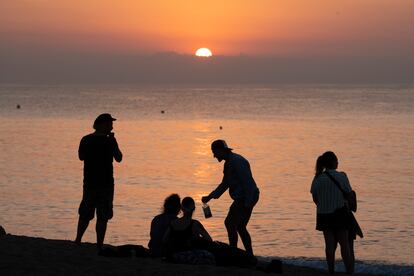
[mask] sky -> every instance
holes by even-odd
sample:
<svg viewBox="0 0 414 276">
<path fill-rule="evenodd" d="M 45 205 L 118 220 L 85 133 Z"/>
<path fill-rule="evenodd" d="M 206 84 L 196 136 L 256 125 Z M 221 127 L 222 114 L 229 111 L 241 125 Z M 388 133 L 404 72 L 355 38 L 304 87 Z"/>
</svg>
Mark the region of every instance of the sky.
<svg viewBox="0 0 414 276">
<path fill-rule="evenodd" d="M 0 0 L 0 74 L 0 82 L 25 82 L 70 81 L 99 81 L 99 76 L 129 73 L 131 80 L 114 77 L 114 81 L 144 80 L 137 74 L 132 74 L 123 67 L 141 72 L 150 66 L 154 72 L 166 75 L 153 79 L 147 76 L 148 81 L 175 80 L 171 75 L 175 71 L 161 70 L 168 66 L 175 67 L 171 59 L 179 60 L 183 67 L 182 74 L 194 73 L 195 60 L 189 59 L 199 47 L 207 47 L 213 52 L 214 62 L 199 61 L 206 66 L 197 78 L 202 80 L 203 74 L 216 71 L 228 74 L 228 81 L 240 81 L 247 76 L 252 76 L 251 81 L 264 81 L 264 75 L 268 76 L 268 82 L 276 78 L 272 72 L 281 74 L 295 82 L 294 75 L 299 77 L 298 81 L 346 82 L 361 81 L 406 82 L 412 79 L 412 75 L 402 70 L 413 70 L 414 52 L 414 0 L 212 0 L 208 1 L 188 0 Z M 80 80 L 75 71 L 87 67 L 96 74 L 89 72 Z M 321 69 L 320 73 L 328 77 L 311 78 L 315 67 Z M 352 67 L 364 75 L 353 77 Z M 255 70 L 245 68 L 246 64 L 255 64 Z M 376 78 L 371 70 L 377 70 L 379 74 Z M 218 77 L 211 73 L 206 79 Z M 101 69 L 110 66 L 110 72 Z M 230 75 L 226 70 L 234 71 Z M 186 80 L 184 75 L 179 78 Z"/>
</svg>

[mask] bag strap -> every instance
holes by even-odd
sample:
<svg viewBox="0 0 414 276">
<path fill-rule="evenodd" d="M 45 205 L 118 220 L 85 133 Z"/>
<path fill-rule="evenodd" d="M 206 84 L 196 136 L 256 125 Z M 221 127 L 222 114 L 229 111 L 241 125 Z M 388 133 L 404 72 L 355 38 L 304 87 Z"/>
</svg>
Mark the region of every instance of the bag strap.
<svg viewBox="0 0 414 276">
<path fill-rule="evenodd" d="M 325 172 L 325 173 L 336 185 L 340 190 L 342 193 L 344 197 L 345 199 L 348 193 L 341 187 L 339 182 L 330 174 L 326 171 Z"/>
</svg>

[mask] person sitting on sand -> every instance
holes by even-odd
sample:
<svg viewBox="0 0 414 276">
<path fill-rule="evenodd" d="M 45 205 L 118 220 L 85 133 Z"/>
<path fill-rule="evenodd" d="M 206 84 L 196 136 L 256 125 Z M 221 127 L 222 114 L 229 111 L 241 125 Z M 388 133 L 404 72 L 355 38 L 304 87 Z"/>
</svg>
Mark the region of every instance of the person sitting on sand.
<svg viewBox="0 0 414 276">
<path fill-rule="evenodd" d="M 354 266 L 355 258 L 353 252 L 353 238 L 349 239 L 350 217 L 348 207 L 341 191 L 333 181 L 331 177 L 335 179 L 344 191 L 349 192 L 352 190 L 347 175 L 343 172 L 336 171 L 338 164 L 338 160 L 336 156 L 333 152 L 328 151 L 317 158 L 315 175 L 311 187 L 311 191 L 313 200 L 317 206 L 317 215 L 316 230 L 323 231 L 325 242 L 325 250 L 329 273 L 333 274 L 335 271 L 335 253 L 338 243 L 340 244 L 342 257 L 347 273 L 352 274 L 354 270 Z"/>
<path fill-rule="evenodd" d="M 151 257 L 160 257 L 165 256 L 165 252 L 163 252 L 163 238 L 166 232 L 172 221 L 176 220 L 181 208 L 180 198 L 178 194 L 172 194 L 166 198 L 164 202 L 162 215 L 160 214 L 154 217 L 151 223 L 150 236 L 150 240 L 148 244 L 150 251 Z"/>
<path fill-rule="evenodd" d="M 182 200 L 182 206 L 183 216 L 172 222 L 165 235 L 164 239 L 167 255 L 167 259 L 174 262 L 190 264 L 214 264 L 222 266 L 231 266 L 247 267 L 270 271 L 276 271 L 274 266 L 278 263 L 273 262 L 269 264 L 259 264 L 256 258 L 249 253 L 241 249 L 221 242 L 213 241 L 208 232 L 199 221 L 192 219 L 192 216 L 195 209 L 195 205 L 194 201 L 191 197 L 187 197 Z"/>
<path fill-rule="evenodd" d="M 97 117 L 93 125 L 95 132 L 91 134 L 84 136 L 81 140 L 78 153 L 80 160 L 84 162 L 83 197 L 78 210 L 79 216 L 77 231 L 75 242 L 80 245 L 82 237 L 90 222 L 94 217 L 95 209 L 97 218 L 96 227 L 97 244 L 98 250 L 102 249 L 108 222 L 113 216 L 114 177 L 113 176 L 113 159 L 118 162 L 122 162 L 122 154 L 120 150 L 116 139 L 112 131 L 114 118 L 109 113 L 104 113 Z"/>
<path fill-rule="evenodd" d="M 176 262 L 189 263 L 186 259 L 214 259 L 214 256 L 204 250 L 196 251 L 198 249 L 196 245 L 199 239 L 200 240 L 212 241 L 212 239 L 201 223 L 198 221 L 191 218 L 195 209 L 195 201 L 190 197 L 186 197 L 182 200 L 181 207 L 184 216 L 173 221 L 168 228 L 163 239 L 165 246 L 168 259 Z M 191 256 L 188 255 L 189 251 Z"/>
</svg>

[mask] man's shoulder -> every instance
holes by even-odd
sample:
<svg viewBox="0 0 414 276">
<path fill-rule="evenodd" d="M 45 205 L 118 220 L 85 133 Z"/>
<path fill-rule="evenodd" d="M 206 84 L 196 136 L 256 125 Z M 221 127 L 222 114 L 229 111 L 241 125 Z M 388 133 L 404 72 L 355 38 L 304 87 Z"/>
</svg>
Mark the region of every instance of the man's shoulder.
<svg viewBox="0 0 414 276">
<path fill-rule="evenodd" d="M 152 222 L 156 222 L 162 219 L 162 218 L 164 214 L 159 214 L 155 216 L 152 220 Z"/>
<path fill-rule="evenodd" d="M 82 137 L 81 141 L 87 141 L 93 139 L 95 135 L 93 133 L 89 133 L 91 134 L 88 134 Z"/>
<path fill-rule="evenodd" d="M 231 161 L 234 163 L 249 163 L 248 160 L 241 155 L 236 153 L 232 153 L 232 156 Z"/>
</svg>

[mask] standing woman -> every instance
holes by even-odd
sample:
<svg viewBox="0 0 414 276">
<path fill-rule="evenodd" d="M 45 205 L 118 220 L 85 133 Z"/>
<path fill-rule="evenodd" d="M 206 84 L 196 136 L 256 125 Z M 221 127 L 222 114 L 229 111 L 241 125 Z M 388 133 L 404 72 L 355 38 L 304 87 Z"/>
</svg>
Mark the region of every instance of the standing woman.
<svg viewBox="0 0 414 276">
<path fill-rule="evenodd" d="M 344 191 L 349 192 L 352 190 L 347 176 L 344 172 L 339 172 L 336 170 L 338 166 L 338 160 L 336 156 L 333 152 L 329 151 L 318 157 L 316 164 L 316 169 L 315 176 L 312 183 L 311 190 L 313 200 L 317 206 L 317 215 L 316 230 L 323 231 L 325 242 L 325 250 L 329 273 L 333 274 L 335 271 L 335 253 L 338 242 L 341 248 L 341 256 L 348 274 L 354 273 L 354 264 L 355 260 L 353 250 L 353 239 L 349 237 L 349 212 L 347 204 L 341 191 L 334 182 L 330 179 L 329 175 L 338 181 Z"/>
</svg>

